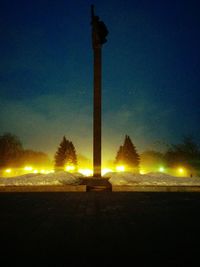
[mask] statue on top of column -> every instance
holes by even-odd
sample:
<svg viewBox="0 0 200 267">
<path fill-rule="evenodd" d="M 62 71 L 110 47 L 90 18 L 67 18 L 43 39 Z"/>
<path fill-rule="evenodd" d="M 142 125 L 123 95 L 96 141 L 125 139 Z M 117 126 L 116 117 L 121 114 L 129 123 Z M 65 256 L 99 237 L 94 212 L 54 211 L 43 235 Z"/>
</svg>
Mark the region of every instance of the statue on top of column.
<svg viewBox="0 0 200 267">
<path fill-rule="evenodd" d="M 100 47 L 105 43 L 107 42 L 107 40 L 106 38 L 108 34 L 108 30 L 106 26 L 103 21 L 101 21 L 99 17 L 94 14 L 94 7 L 92 4 L 91 9 L 91 14 L 92 20 L 91 25 L 92 23 L 92 34 L 93 48 Z"/>
</svg>

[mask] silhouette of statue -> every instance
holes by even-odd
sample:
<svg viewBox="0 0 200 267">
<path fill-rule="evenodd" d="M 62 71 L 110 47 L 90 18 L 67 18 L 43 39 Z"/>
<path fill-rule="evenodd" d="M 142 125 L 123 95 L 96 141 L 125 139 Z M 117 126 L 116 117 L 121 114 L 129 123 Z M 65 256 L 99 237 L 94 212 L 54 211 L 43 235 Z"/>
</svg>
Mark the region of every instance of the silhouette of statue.
<svg viewBox="0 0 200 267">
<path fill-rule="evenodd" d="M 93 47 L 98 47 L 107 42 L 106 36 L 108 35 L 108 30 L 106 26 L 103 21 L 101 21 L 99 17 L 95 15 L 94 14 L 94 7 L 92 4 L 91 8 L 91 12 L 92 22 L 91 21 L 92 27 L 92 31 Z"/>
</svg>

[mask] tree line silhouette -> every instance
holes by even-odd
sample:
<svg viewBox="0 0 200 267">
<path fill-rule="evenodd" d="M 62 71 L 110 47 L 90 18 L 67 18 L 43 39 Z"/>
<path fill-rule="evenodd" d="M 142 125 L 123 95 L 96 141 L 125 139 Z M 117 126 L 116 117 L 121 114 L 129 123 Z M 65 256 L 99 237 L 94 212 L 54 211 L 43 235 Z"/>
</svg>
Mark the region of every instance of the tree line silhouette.
<svg viewBox="0 0 200 267">
<path fill-rule="evenodd" d="M 173 168 L 179 165 L 185 167 L 195 174 L 200 176 L 200 148 L 197 142 L 195 142 L 194 138 L 190 136 L 185 136 L 181 142 L 177 144 L 171 144 L 165 153 L 163 153 L 156 151 L 146 151 L 140 154 L 137 151 L 136 147 L 129 136 L 126 134 L 123 144 L 119 146 L 114 162 L 114 165 L 122 165 L 126 167 L 126 170 L 138 173 L 142 166 L 149 166 L 150 170 L 154 166 L 164 166 L 169 168 Z M 37 151 L 24 149 L 20 139 L 16 136 L 10 133 L 6 133 L 0 136 L 0 168 L 15 167 L 19 167 L 30 164 L 31 165 L 50 165 L 51 162 L 47 154 Z M 66 165 L 73 166 L 76 171 L 77 169 L 78 163 L 76 150 L 74 144 L 64 136 L 61 141 L 54 156 L 54 166 L 55 170 L 59 170 L 64 169 Z"/>
<path fill-rule="evenodd" d="M 22 144 L 20 140 L 17 136 L 10 133 L 6 133 L 1 136 L 0 137 L 0 168 L 4 168 L 11 167 L 17 168 L 26 165 L 31 165 L 29 164 L 40 166 L 46 165 L 50 164 L 50 160 L 48 156 L 44 152 L 40 152 L 29 149 L 24 149 Z"/>
</svg>

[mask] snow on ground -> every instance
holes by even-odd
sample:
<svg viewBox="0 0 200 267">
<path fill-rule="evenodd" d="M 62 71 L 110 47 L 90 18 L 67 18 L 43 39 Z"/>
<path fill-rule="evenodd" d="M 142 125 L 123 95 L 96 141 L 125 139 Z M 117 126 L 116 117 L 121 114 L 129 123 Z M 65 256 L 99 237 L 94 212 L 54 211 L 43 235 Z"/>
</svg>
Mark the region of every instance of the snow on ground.
<svg viewBox="0 0 200 267">
<path fill-rule="evenodd" d="M 110 177 L 109 182 L 113 185 L 129 185 L 127 186 L 136 185 L 153 185 L 174 186 L 187 186 L 191 185 L 200 186 L 200 177 L 192 177 L 194 178 L 188 177 L 177 177 L 162 173 L 157 173 L 139 174 L 135 174 L 128 172 L 124 172 L 116 173 L 118 172 L 113 172 L 111 173 L 107 173 L 105 176 Z"/>
<path fill-rule="evenodd" d="M 69 173 L 64 171 L 60 171 L 60 172 L 51 173 L 47 174 L 34 174 L 32 173 L 19 176 L 15 177 L 5 178 L 0 178 L 0 186 L 13 185 L 15 186 L 20 185 L 64 185 L 62 184 L 71 185 L 79 184 L 80 180 L 81 179 L 79 179 L 82 175 L 78 173 Z"/>
<path fill-rule="evenodd" d="M 175 186 L 187 186 L 191 185 L 196 186 L 200 186 L 200 177 L 177 177 L 162 173 L 135 174 L 130 172 L 111 172 L 106 174 L 106 177 L 110 177 L 109 182 L 113 185 L 124 185 L 128 186 L 135 185 L 142 185 L 140 186 L 148 185 L 152 185 Z M 0 186 L 13 185 L 15 186 L 20 185 L 64 185 L 62 184 L 69 185 L 75 185 L 80 184 L 80 178 L 84 176 L 79 173 L 71 173 L 63 171 L 53 173 L 45 174 L 27 174 L 15 177 L 5 178 L 0 178 Z"/>
</svg>

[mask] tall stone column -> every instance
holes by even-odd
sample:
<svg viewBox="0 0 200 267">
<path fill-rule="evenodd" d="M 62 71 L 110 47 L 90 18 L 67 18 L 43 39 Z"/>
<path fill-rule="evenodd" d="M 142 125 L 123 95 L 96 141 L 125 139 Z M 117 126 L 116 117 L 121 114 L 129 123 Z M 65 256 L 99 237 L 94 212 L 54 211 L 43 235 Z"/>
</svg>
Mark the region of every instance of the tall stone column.
<svg viewBox="0 0 200 267">
<path fill-rule="evenodd" d="M 92 4 L 91 8 L 92 26 L 92 42 L 94 58 L 94 86 L 93 91 L 94 89 L 93 96 L 93 173 L 94 171 L 93 177 L 97 178 L 101 177 L 101 115 L 102 111 L 101 110 L 102 102 L 101 91 L 102 69 L 102 53 L 101 55 L 102 45 L 107 41 L 106 38 L 108 31 L 105 25 L 102 21 L 100 21 L 99 17 L 94 14 L 94 7 Z"/>
<path fill-rule="evenodd" d="M 101 177 L 101 116 L 102 111 L 101 104 L 101 75 L 102 77 L 101 70 L 101 47 L 96 47 L 94 50 L 94 82 L 93 103 L 93 165 L 94 177 Z"/>
</svg>

